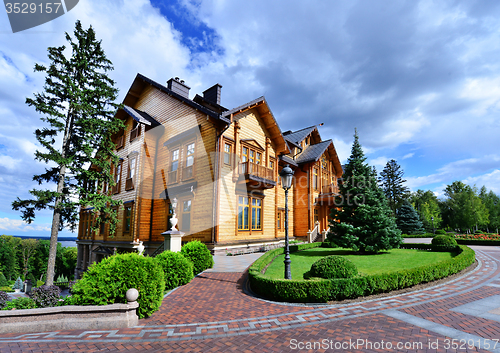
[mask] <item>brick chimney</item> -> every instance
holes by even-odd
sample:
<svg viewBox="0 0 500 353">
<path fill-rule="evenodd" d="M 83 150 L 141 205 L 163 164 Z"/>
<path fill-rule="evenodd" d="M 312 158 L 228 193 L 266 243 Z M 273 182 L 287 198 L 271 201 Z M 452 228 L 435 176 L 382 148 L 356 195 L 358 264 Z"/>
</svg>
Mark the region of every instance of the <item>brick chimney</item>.
<svg viewBox="0 0 500 353">
<path fill-rule="evenodd" d="M 209 101 L 217 104 L 220 105 L 221 97 L 221 90 L 222 86 L 218 83 L 203 92 L 203 98 Z"/>
<path fill-rule="evenodd" d="M 167 81 L 167 88 L 180 95 L 184 97 L 189 99 L 189 93 L 190 87 L 185 84 L 184 80 L 180 80 L 178 76 Z"/>
</svg>

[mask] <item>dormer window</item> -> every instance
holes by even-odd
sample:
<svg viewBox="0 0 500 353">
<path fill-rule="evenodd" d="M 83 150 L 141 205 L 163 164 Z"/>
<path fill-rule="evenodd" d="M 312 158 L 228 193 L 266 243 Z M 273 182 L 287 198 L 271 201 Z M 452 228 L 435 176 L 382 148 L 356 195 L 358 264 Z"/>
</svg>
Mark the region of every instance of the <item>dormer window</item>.
<svg viewBox="0 0 500 353">
<path fill-rule="evenodd" d="M 131 129 L 130 136 L 130 140 L 131 142 L 140 135 L 141 131 L 141 125 L 135 120 L 133 120 L 132 131 Z"/>
</svg>

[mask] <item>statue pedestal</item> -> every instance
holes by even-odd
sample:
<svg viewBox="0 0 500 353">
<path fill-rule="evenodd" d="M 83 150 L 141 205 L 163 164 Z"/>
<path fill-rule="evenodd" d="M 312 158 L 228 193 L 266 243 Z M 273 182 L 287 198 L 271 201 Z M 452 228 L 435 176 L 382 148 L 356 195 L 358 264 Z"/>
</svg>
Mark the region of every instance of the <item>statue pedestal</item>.
<svg viewBox="0 0 500 353">
<path fill-rule="evenodd" d="M 181 239 L 185 234 L 186 233 L 176 230 L 168 230 L 168 231 L 161 233 L 164 237 L 164 250 L 166 251 L 168 250 L 176 252 L 180 252 L 181 248 Z"/>
</svg>

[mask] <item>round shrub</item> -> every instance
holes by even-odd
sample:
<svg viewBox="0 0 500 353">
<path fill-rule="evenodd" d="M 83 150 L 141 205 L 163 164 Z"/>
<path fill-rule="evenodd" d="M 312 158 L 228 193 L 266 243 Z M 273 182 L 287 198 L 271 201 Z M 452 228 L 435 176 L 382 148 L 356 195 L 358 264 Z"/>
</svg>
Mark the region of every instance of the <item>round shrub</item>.
<svg viewBox="0 0 500 353">
<path fill-rule="evenodd" d="M 443 235 L 436 235 L 432 240 L 432 245 L 433 245 L 445 248 L 453 248 L 457 246 L 457 243 L 455 239 L 449 236 Z"/>
<path fill-rule="evenodd" d="M 358 272 L 356 266 L 349 260 L 344 257 L 336 255 L 331 255 L 333 256 L 328 256 L 321 259 L 312 264 L 310 274 L 313 277 L 319 277 L 327 279 L 338 278 L 351 278 L 357 275 Z"/>
<path fill-rule="evenodd" d="M 140 319 L 149 316 L 159 309 L 162 301 L 165 286 L 163 269 L 154 258 L 142 256 L 136 253 L 127 253 L 125 254 L 119 254 L 108 257 L 98 263 L 94 263 L 84 274 L 82 278 L 73 285 L 72 292 L 74 303 L 78 305 L 104 305 L 116 303 L 127 303 L 125 295 L 128 289 L 134 288 L 139 291 L 137 315 Z"/>
<path fill-rule="evenodd" d="M 2 309 L 6 304 L 8 300 L 8 296 L 6 292 L 2 291 L 0 291 L 0 309 Z"/>
<path fill-rule="evenodd" d="M 164 272 L 165 286 L 165 290 L 170 290 L 182 285 L 189 283 L 194 277 L 193 272 L 193 263 L 189 260 L 185 258 L 182 254 L 178 252 L 168 251 L 164 251 L 155 257 L 155 259 L 162 267 Z"/>
<path fill-rule="evenodd" d="M 213 258 L 210 252 L 204 243 L 196 240 L 195 241 L 191 241 L 186 244 L 182 246 L 181 251 L 182 255 L 193 263 L 193 274 L 196 275 L 201 272 L 209 268 L 212 268 L 214 263 Z"/>
<path fill-rule="evenodd" d="M 29 296 L 33 299 L 35 303 L 37 308 L 53 307 L 58 305 L 61 293 L 61 289 L 57 286 L 53 285 L 50 286 L 44 285 L 33 289 Z"/>
</svg>

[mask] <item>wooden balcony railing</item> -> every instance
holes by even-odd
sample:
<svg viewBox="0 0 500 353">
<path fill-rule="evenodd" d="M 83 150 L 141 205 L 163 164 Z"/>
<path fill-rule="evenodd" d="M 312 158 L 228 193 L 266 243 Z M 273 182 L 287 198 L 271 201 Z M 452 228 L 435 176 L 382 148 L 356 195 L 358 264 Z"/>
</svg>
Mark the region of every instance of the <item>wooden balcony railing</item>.
<svg viewBox="0 0 500 353">
<path fill-rule="evenodd" d="M 168 181 L 167 181 L 169 184 L 174 183 L 178 182 L 177 181 L 177 170 L 175 171 L 168 172 L 168 178 L 167 176 Z"/>
<path fill-rule="evenodd" d="M 193 178 L 193 166 L 188 166 L 190 167 L 186 167 L 182 168 L 182 181 L 184 181 Z"/>
<path fill-rule="evenodd" d="M 242 174 L 247 174 L 257 176 L 257 177 L 265 179 L 274 181 L 274 171 L 271 169 L 255 163 L 249 162 L 251 161 L 245 161 L 247 162 L 240 163 L 239 166 L 239 173 Z"/>
<path fill-rule="evenodd" d="M 134 185 L 133 178 L 129 178 L 127 179 L 126 180 L 125 189 L 126 191 L 134 189 Z"/>
<path fill-rule="evenodd" d="M 337 186 L 333 184 L 328 184 L 330 185 L 323 185 L 321 189 L 321 193 L 338 193 L 339 191 L 338 186 Z"/>
</svg>

